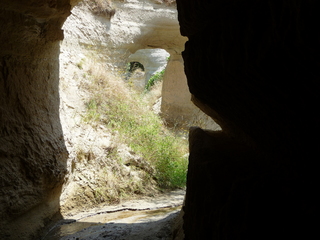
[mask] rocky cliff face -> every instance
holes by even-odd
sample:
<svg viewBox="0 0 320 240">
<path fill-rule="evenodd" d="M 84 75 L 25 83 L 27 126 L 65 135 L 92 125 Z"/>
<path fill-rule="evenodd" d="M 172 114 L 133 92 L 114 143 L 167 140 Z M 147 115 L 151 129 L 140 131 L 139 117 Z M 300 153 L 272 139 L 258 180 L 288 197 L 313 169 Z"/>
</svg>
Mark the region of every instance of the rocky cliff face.
<svg viewBox="0 0 320 240">
<path fill-rule="evenodd" d="M 312 25 L 320 19 L 315 10 L 318 6 L 317 1 L 227 1 L 206 2 L 187 0 L 178 0 L 179 20 L 182 34 L 189 37 L 183 56 L 189 88 L 194 97 L 194 102 L 209 115 L 218 121 L 222 127 L 223 133 L 214 133 L 195 130 L 191 132 L 190 145 L 190 162 L 185 210 L 185 226 L 186 239 L 263 239 L 310 238 L 315 232 L 316 202 L 314 193 L 316 174 L 314 170 L 316 162 L 313 156 L 317 155 L 319 141 L 312 136 L 319 134 L 319 115 L 313 110 L 317 108 L 319 85 L 319 32 Z"/>
<path fill-rule="evenodd" d="M 70 13 L 71 8 L 70 1 L 20 1 L 1 1 L 0 6 L 1 15 L 0 20 L 1 24 L 0 51 L 0 132 L 0 173 L 1 177 L 0 186 L 0 235 L 2 239 L 25 239 L 40 226 L 44 223 L 45 219 L 56 213 L 59 207 L 59 197 L 66 172 L 65 165 L 68 154 L 64 142 L 59 116 L 59 94 L 58 90 L 59 74 L 59 41 L 63 39 L 63 33 L 61 29 L 63 23 Z"/>
<path fill-rule="evenodd" d="M 74 56 L 78 55 L 80 61 L 83 55 L 94 55 L 94 57 L 105 63 L 108 69 L 112 71 L 117 71 L 122 70 L 125 64 L 134 56 L 140 52 L 145 50 L 158 48 L 166 50 L 171 56 L 167 66 L 167 70 L 163 81 L 161 111 L 162 109 L 162 115 L 169 123 L 180 122 L 192 122 L 207 128 L 214 129 L 219 128 L 216 123 L 202 113 L 191 101 L 191 96 L 187 87 L 181 54 L 186 38 L 181 36 L 177 19 L 177 15 L 176 6 L 171 4 L 160 4 L 161 1 L 153 1 L 147 0 L 143 1 L 131 0 L 129 1 L 113 1 L 113 6 L 115 13 L 111 19 L 93 13 L 90 5 L 85 1 L 73 8 L 72 14 L 64 24 L 65 38 L 62 48 L 70 52 Z M 144 63 L 147 67 L 153 63 Z M 150 77 L 150 73 L 146 73 L 146 78 Z"/>
<path fill-rule="evenodd" d="M 141 1 L 135 0 L 129 0 L 127 1 L 113 1 L 113 6 L 115 13 L 112 18 L 107 18 L 93 13 L 89 3 L 85 1 L 73 8 L 71 15 L 64 24 L 65 38 L 64 44 L 72 46 L 73 48 L 78 47 L 84 48 L 91 51 L 98 50 L 96 53 L 105 61 L 112 64 L 113 67 L 122 66 L 130 55 L 140 49 L 160 48 L 169 52 L 180 54 L 184 48 L 186 38 L 181 36 L 179 30 L 179 25 L 177 19 L 177 11 L 175 5 L 160 4 L 150 0 L 145 0 Z"/>
</svg>

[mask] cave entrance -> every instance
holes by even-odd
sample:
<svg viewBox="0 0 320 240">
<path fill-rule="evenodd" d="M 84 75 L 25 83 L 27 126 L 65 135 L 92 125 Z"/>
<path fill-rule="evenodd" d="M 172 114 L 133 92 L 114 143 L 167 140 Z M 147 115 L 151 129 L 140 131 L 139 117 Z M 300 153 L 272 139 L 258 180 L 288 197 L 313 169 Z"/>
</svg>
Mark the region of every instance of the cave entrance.
<svg viewBox="0 0 320 240">
<path fill-rule="evenodd" d="M 202 112 L 193 105 L 187 83 L 181 53 L 185 39 L 181 37 L 177 21 L 174 16 L 174 8 L 163 5 L 169 18 L 165 18 L 166 24 L 163 24 L 163 11 L 155 10 L 154 18 L 148 18 L 146 24 L 141 24 L 142 10 L 151 15 L 150 8 L 140 9 L 137 13 L 140 23 L 124 29 L 124 23 L 128 24 L 128 17 L 132 15 L 132 8 L 127 5 L 126 1 L 117 3 L 122 13 L 130 9 L 130 14 L 120 14 L 116 13 L 111 20 L 90 13 L 89 1 L 85 1 L 72 9 L 72 13 L 63 26 L 65 38 L 60 47 L 60 117 L 69 154 L 67 166 L 69 174 L 61 198 L 62 209 L 75 205 L 80 207 L 105 202 L 115 203 L 132 194 L 152 194 L 156 185 L 169 189 L 184 187 L 186 180 L 188 149 L 187 137 L 188 131 L 186 126 L 178 136 L 175 135 L 183 122 L 185 126 L 198 125 L 190 121 L 190 117 L 198 116 Z M 132 77 L 139 75 L 139 91 L 131 91 L 135 81 Z"/>
<path fill-rule="evenodd" d="M 150 22 L 129 27 L 130 31 L 124 31 L 123 24 L 129 15 L 116 13 L 111 20 L 90 14 L 90 6 L 87 0 L 72 9 L 72 13 L 63 26 L 65 38 L 60 47 L 60 117 L 69 154 L 67 165 L 69 174 L 61 198 L 61 209 L 94 205 L 105 202 L 118 203 L 126 196 L 135 195 L 152 195 L 159 186 L 164 189 L 174 189 L 178 187 L 185 187 L 188 159 L 187 127 L 179 131 L 182 122 L 190 126 L 189 116 L 197 116 L 200 111 L 192 103 L 187 84 L 181 52 L 185 39 L 181 38 L 175 17 L 166 18 L 167 24 L 163 24 L 163 11 L 156 10 L 155 21 L 150 18 Z M 121 1 L 119 7 L 124 12 L 129 9 L 126 3 Z M 174 13 L 173 8 L 165 10 L 168 16 Z M 137 84 L 139 91 L 131 91 Z M 129 33 L 142 35 L 130 36 Z M 143 15 L 139 9 L 139 18 Z M 76 24 L 84 20 L 84 24 Z"/>
<path fill-rule="evenodd" d="M 123 200 L 126 196 L 153 195 L 158 194 L 158 188 L 170 190 L 179 187 L 185 187 L 188 151 L 187 139 L 177 135 L 165 126 L 164 122 L 158 114 L 161 106 L 162 83 L 156 76 L 163 75 L 170 56 L 168 52 L 162 49 L 142 49 L 128 56 L 123 62 L 122 66 L 106 63 L 105 58 L 101 58 L 94 50 L 83 47 L 74 55 L 76 51 L 68 46 L 68 35 L 66 35 L 66 42 L 61 43 L 60 66 L 60 87 L 61 107 L 60 116 L 65 136 L 69 141 L 67 146 L 70 154 L 68 161 L 69 179 L 61 197 L 61 204 L 63 209 L 72 206 L 88 206 L 106 202 L 117 203 Z M 133 88 L 134 78 L 140 73 L 141 77 L 142 88 L 138 91 Z M 154 84 L 147 90 L 147 84 L 154 78 Z"/>
</svg>

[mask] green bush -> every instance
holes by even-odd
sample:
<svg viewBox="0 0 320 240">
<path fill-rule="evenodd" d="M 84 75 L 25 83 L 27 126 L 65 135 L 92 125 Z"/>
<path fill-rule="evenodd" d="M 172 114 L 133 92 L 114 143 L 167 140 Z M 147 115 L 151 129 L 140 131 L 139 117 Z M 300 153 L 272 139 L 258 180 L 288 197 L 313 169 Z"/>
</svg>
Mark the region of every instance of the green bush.
<svg viewBox="0 0 320 240">
<path fill-rule="evenodd" d="M 151 77 L 148 81 L 147 86 L 146 84 L 145 88 L 148 92 L 152 86 L 157 82 L 162 80 L 164 75 L 165 70 L 161 70 L 163 71 L 158 72 L 151 76 Z"/>
<path fill-rule="evenodd" d="M 108 120 L 112 127 L 114 127 L 122 134 L 125 141 L 135 152 L 140 154 L 145 159 L 146 159 L 154 166 L 155 170 L 154 176 L 160 187 L 165 188 L 173 188 L 185 186 L 186 180 L 187 160 L 185 156 L 185 149 L 181 149 L 181 145 L 186 145 L 172 133 L 166 129 L 164 127 L 161 119 L 151 111 L 144 111 L 143 114 L 135 114 L 137 108 L 124 103 L 114 105 L 113 113 L 117 111 L 117 114 L 108 114 Z M 143 107 L 141 103 L 140 104 L 134 103 Z"/>
</svg>

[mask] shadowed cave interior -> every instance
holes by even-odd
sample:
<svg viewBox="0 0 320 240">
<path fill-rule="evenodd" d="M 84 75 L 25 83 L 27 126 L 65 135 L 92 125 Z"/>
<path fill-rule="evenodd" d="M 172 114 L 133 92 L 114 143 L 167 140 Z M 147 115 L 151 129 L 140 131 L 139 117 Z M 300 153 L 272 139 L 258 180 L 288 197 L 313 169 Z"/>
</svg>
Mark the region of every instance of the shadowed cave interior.
<svg viewBox="0 0 320 240">
<path fill-rule="evenodd" d="M 186 196 L 185 200 L 183 222 L 184 239 L 284 239 L 297 238 L 306 239 L 316 236 L 318 210 L 317 183 L 317 163 L 319 147 L 319 94 L 320 64 L 319 60 L 320 46 L 318 0 L 291 0 L 223 1 L 177 0 L 177 5 L 181 34 L 188 37 L 183 56 L 186 76 L 193 101 L 199 108 L 219 123 L 223 131 L 215 132 L 191 127 L 189 139 L 190 151 Z M 66 169 L 67 152 L 59 119 L 59 43 L 63 38 L 62 26 L 77 0 L 41 0 L 35 1 L 5 0 L 0 3 L 0 21 L 1 25 L 0 46 L 0 217 L 0 239 L 33 239 L 52 216 L 59 213 L 59 199 Z"/>
</svg>

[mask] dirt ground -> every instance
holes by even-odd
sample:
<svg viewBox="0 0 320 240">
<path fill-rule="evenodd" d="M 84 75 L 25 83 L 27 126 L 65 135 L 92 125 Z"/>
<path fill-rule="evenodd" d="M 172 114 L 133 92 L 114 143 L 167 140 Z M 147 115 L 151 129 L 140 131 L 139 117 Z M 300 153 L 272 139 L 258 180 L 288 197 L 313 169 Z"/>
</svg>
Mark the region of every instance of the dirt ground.
<svg viewBox="0 0 320 240">
<path fill-rule="evenodd" d="M 46 234 L 42 240 L 106 240 L 146 240 L 161 239 L 166 240 L 172 238 L 172 228 L 182 206 L 185 193 L 185 190 L 178 190 L 153 197 L 145 197 L 141 199 L 124 202 L 118 205 L 110 206 L 102 206 L 83 212 L 76 213 L 71 213 L 62 220 L 55 224 L 53 228 Z"/>
</svg>

